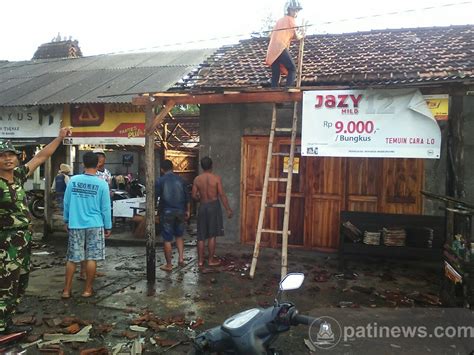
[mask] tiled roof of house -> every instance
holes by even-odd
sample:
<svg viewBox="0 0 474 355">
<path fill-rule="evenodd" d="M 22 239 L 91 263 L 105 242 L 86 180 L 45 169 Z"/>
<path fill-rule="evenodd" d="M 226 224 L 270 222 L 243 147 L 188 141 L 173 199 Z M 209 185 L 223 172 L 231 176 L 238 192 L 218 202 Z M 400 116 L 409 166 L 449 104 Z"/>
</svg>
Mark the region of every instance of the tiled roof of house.
<svg viewBox="0 0 474 355">
<path fill-rule="evenodd" d="M 336 34 L 310 35 L 305 38 L 302 86 L 335 85 L 345 85 L 400 84 L 417 82 L 462 81 L 474 78 L 474 25 L 388 30 L 375 30 L 367 32 Z M 191 78 L 195 86 L 199 88 L 268 86 L 272 71 L 264 64 L 269 38 L 254 38 L 248 40 L 244 40 L 235 45 L 223 47 L 201 68 L 198 75 Z M 298 41 L 294 41 L 290 50 L 296 62 L 298 48 Z"/>
<path fill-rule="evenodd" d="M 41 59 L 64 58 L 75 58 L 82 57 L 82 53 L 77 40 L 62 40 L 64 41 L 59 41 L 42 44 L 36 51 L 32 59 Z"/>
</svg>

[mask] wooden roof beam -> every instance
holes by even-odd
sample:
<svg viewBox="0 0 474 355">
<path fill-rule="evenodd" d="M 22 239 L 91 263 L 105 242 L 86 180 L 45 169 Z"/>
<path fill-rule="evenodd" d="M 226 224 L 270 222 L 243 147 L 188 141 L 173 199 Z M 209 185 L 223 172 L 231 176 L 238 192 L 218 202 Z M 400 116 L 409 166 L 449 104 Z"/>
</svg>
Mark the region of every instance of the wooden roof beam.
<svg viewBox="0 0 474 355">
<path fill-rule="evenodd" d="M 164 119 L 175 105 L 175 103 L 173 100 L 169 100 L 161 110 L 159 114 L 155 117 L 151 125 L 145 129 L 147 134 L 151 134 Z"/>
<path fill-rule="evenodd" d="M 217 94 L 183 94 L 161 93 L 154 94 L 151 96 L 141 96 L 133 98 L 133 105 L 145 105 L 150 103 L 154 105 L 154 106 L 163 104 L 168 105 L 169 102 L 173 102 L 173 105 L 186 104 L 220 104 L 243 103 L 277 103 L 301 101 L 302 99 L 302 92 L 300 91 L 295 92 L 281 91 L 267 92 L 264 91 L 260 92 L 241 92 Z"/>
</svg>

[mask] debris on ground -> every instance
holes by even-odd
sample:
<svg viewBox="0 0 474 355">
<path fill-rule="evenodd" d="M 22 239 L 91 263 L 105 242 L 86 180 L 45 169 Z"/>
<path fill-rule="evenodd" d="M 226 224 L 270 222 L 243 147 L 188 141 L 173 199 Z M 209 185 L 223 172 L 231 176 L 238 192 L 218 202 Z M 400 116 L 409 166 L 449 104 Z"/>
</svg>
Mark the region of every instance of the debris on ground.
<svg viewBox="0 0 474 355">
<path fill-rule="evenodd" d="M 353 272 L 345 271 L 347 272 L 342 273 L 334 274 L 335 279 L 340 280 L 355 280 L 358 278 L 358 274 Z"/>
<path fill-rule="evenodd" d="M 356 285 L 351 287 L 352 290 L 355 291 L 366 294 L 372 294 L 375 290 L 375 288 L 373 287 L 364 287 Z"/>
<path fill-rule="evenodd" d="M 308 340 L 309 339 L 304 339 L 304 342 L 306 346 L 310 352 L 316 352 L 317 350 L 312 341 Z"/>
<path fill-rule="evenodd" d="M 331 273 L 325 269 L 316 269 L 314 272 L 314 278 L 313 276 L 314 281 L 319 282 L 328 282 L 331 277 Z"/>
<path fill-rule="evenodd" d="M 341 301 L 338 303 L 338 307 L 341 308 L 359 308 L 360 306 L 360 305 L 351 301 Z"/>
<path fill-rule="evenodd" d="M 98 348 L 94 348 L 81 350 L 80 355 L 108 355 L 109 353 L 107 349 L 108 348 L 102 347 Z"/>
<path fill-rule="evenodd" d="M 130 328 L 130 330 L 137 332 L 146 332 L 148 329 L 149 328 L 135 325 L 131 325 Z"/>
</svg>

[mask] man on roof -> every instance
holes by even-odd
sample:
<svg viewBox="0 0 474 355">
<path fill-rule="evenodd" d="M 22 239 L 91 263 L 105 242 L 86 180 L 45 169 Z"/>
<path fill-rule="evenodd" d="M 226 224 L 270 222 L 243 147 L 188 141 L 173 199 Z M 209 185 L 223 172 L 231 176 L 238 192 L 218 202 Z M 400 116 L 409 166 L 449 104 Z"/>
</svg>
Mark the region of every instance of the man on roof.
<svg viewBox="0 0 474 355">
<path fill-rule="evenodd" d="M 294 86 L 294 83 L 296 75 L 296 66 L 288 50 L 292 39 L 296 37 L 299 41 L 304 37 L 297 30 L 295 20 L 298 13 L 302 8 L 298 0 L 291 0 L 286 2 L 285 7 L 285 16 L 277 21 L 272 31 L 266 57 L 266 64 L 271 67 L 272 71 L 271 88 L 279 87 L 280 75 L 282 73 L 287 75 L 286 87 Z"/>
</svg>

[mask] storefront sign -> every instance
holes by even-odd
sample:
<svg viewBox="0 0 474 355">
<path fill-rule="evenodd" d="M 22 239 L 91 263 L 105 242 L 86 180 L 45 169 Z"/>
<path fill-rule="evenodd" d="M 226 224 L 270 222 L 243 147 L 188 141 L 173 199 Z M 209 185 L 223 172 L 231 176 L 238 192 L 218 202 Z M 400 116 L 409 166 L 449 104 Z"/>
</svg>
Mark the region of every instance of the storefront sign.
<svg viewBox="0 0 474 355">
<path fill-rule="evenodd" d="M 435 119 L 439 121 L 443 121 L 448 120 L 449 99 L 449 95 L 423 95 L 424 99 L 425 99 L 427 104 Z"/>
<path fill-rule="evenodd" d="M 0 107 L 0 138 L 16 139 L 21 138 L 34 138 L 57 137 L 59 130 L 63 110 L 62 106 L 55 106 L 45 107 Z"/>
<path fill-rule="evenodd" d="M 145 114 L 143 108 L 129 104 L 85 104 L 83 105 L 71 105 L 69 112 L 64 116 L 65 125 L 74 127 L 72 137 L 65 140 L 64 144 L 78 145 L 79 144 L 87 144 L 104 145 L 109 144 L 132 145 L 145 145 Z"/>
<path fill-rule="evenodd" d="M 410 89 L 388 89 L 386 90 L 344 90 L 322 91 L 307 91 L 303 92 L 302 155 L 307 156 L 369 157 L 410 158 L 431 158 L 435 159 L 440 157 L 441 136 L 439 127 L 421 94 L 418 90 Z"/>
</svg>

